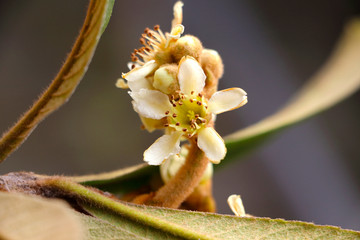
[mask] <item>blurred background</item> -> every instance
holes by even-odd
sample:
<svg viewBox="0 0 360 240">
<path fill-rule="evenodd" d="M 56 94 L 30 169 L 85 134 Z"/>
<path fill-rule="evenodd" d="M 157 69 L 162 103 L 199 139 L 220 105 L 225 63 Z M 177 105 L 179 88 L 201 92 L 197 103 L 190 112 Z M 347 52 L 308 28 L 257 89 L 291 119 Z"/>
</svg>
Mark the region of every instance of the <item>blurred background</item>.
<svg viewBox="0 0 360 240">
<path fill-rule="evenodd" d="M 222 56 L 225 66 L 225 73 L 220 82 L 219 89 L 237 86 L 247 91 L 250 102 L 241 109 L 219 115 L 216 128 L 222 136 L 254 123 L 273 113 L 283 105 L 326 60 L 339 37 L 346 21 L 360 13 L 359 1 L 345 0 L 290 1 L 282 0 L 265 1 L 257 0 L 204 0 L 192 1 L 184 0 L 184 17 L 185 33 L 198 36 L 205 47 L 217 50 Z M 115 88 L 116 79 L 124 72 L 128 71 L 126 65 L 132 50 L 140 46 L 138 39 L 144 28 L 160 24 L 163 31 L 169 31 L 174 1 L 156 0 L 117 0 L 110 23 L 103 36 L 87 73 L 70 101 L 40 124 L 25 143 L 0 166 L 0 175 L 12 171 L 33 171 L 37 173 L 73 175 L 103 172 L 141 163 L 143 151 L 162 133 L 149 133 L 140 130 L 140 120 L 132 109 L 127 91 Z M 214 173 L 214 192 L 220 213 L 231 213 L 226 203 L 229 194 L 241 194 L 247 213 L 274 218 L 294 219 L 360 230 L 360 93 L 356 94 L 326 112 L 279 134 L 254 152 Z M 45 88 L 61 66 L 79 31 L 86 12 L 87 1 L 53 1 L 39 0 L 27 1 L 0 1 L 0 127 L 3 132 L 22 114 Z"/>
</svg>

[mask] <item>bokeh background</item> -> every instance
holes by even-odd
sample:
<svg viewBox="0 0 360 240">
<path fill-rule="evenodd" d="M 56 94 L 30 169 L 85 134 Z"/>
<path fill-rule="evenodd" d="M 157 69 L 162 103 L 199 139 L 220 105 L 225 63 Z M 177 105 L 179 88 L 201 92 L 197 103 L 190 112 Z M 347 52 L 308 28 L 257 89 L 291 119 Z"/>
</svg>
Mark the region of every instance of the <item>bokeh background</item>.
<svg viewBox="0 0 360 240">
<path fill-rule="evenodd" d="M 184 17 L 185 33 L 196 35 L 201 39 L 205 47 L 215 49 L 221 54 L 225 65 L 225 74 L 220 83 L 220 89 L 237 86 L 248 91 L 249 103 L 241 109 L 219 115 L 216 128 L 223 136 L 258 121 L 279 109 L 326 60 L 340 35 L 345 22 L 360 12 L 359 2 L 348 0 L 287 1 L 283 0 L 264 1 L 258 0 L 205 0 L 191 1 L 185 0 Z M 70 175 L 95 173 L 117 169 L 142 162 L 142 153 L 160 134 L 140 131 L 140 121 L 131 106 L 127 92 L 116 88 L 115 83 L 121 72 L 126 72 L 130 51 L 140 46 L 138 39 L 144 28 L 159 24 L 164 31 L 169 31 L 174 1 L 156 0 L 117 0 L 111 21 L 101 40 L 88 72 L 69 102 L 39 125 L 26 142 L 0 166 L 0 174 L 23 170 L 46 174 L 61 174 Z M 214 192 L 220 213 L 231 213 L 226 204 L 227 197 L 234 193 L 241 194 L 247 212 L 257 216 L 303 220 L 360 230 L 360 93 L 356 94 L 330 110 L 282 133 L 254 152 L 215 173 L 214 180 Z M 86 12 L 87 0 L 72 0 L 55 1 L 39 0 L 27 1 L 0 1 L 0 121 L 1 131 L 5 131 L 47 86 L 60 68 L 82 24 Z"/>
</svg>

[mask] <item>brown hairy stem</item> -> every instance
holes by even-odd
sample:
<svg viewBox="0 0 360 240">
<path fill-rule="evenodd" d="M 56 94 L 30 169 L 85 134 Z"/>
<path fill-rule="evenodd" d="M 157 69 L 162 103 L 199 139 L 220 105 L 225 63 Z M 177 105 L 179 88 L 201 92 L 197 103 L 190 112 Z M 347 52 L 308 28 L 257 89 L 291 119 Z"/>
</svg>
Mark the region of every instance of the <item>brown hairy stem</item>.
<svg viewBox="0 0 360 240">
<path fill-rule="evenodd" d="M 178 208 L 185 199 L 193 192 L 195 188 L 199 183 L 207 167 L 208 161 L 204 154 L 197 146 L 196 142 L 191 142 L 191 146 L 187 157 L 185 163 L 179 170 L 175 176 L 166 184 L 157 191 L 154 196 L 145 203 L 146 204 L 163 207 L 174 208 Z"/>
</svg>

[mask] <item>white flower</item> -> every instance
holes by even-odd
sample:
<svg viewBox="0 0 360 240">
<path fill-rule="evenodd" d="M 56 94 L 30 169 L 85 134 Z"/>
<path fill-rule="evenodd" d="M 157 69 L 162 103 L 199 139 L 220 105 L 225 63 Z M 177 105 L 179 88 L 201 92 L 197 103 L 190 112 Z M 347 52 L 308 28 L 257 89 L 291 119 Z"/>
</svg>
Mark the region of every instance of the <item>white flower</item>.
<svg viewBox="0 0 360 240">
<path fill-rule="evenodd" d="M 181 137 L 191 138 L 197 135 L 197 145 L 205 154 L 208 159 L 213 163 L 218 163 L 225 157 L 226 149 L 224 141 L 214 129 L 208 125 L 211 120 L 213 115 L 232 110 L 242 106 L 247 103 L 247 99 L 246 92 L 239 88 L 234 88 L 228 89 L 214 93 L 208 101 L 202 94 L 206 77 L 203 70 L 197 61 L 193 57 L 185 56 L 180 61 L 177 74 L 177 79 L 179 83 L 180 89 L 176 94 L 169 96 L 159 91 L 144 87 L 128 93 L 133 99 L 133 108 L 143 117 L 153 119 L 164 119 L 168 122 L 164 125 L 169 129 L 168 133 L 156 140 L 144 153 L 144 160 L 151 165 L 158 165 L 171 156 L 180 153 L 180 141 Z M 137 78 L 145 73 L 140 74 L 142 69 L 138 69 L 131 74 L 124 77 L 131 83 L 134 73 Z M 134 72 L 140 73 L 136 74 Z"/>
</svg>

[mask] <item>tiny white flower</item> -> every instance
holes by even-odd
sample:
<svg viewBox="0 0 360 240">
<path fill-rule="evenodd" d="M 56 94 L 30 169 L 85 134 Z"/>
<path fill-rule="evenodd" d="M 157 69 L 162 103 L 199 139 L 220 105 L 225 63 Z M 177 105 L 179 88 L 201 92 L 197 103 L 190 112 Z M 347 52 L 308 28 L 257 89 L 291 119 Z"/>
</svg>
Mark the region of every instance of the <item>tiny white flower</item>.
<svg viewBox="0 0 360 240">
<path fill-rule="evenodd" d="M 171 156 L 180 152 L 180 138 L 183 137 L 191 138 L 196 135 L 198 147 L 203 151 L 208 159 L 214 163 L 218 163 L 226 156 L 226 149 L 224 141 L 214 129 L 208 125 L 213 115 L 232 110 L 242 106 L 247 102 L 246 92 L 239 88 L 234 88 L 228 89 L 214 93 L 208 101 L 202 94 L 206 77 L 199 63 L 192 57 L 187 56 L 182 58 L 179 64 L 177 76 L 181 90 L 175 95 L 169 96 L 159 91 L 146 88 L 141 89 L 135 92 L 128 92 L 133 99 L 134 110 L 144 117 L 154 119 L 161 119 L 165 118 L 167 122 L 164 126 L 169 128 L 168 133 L 161 137 L 144 152 L 144 160 L 152 165 L 158 165 Z"/>
</svg>

